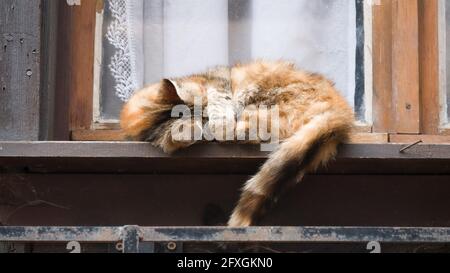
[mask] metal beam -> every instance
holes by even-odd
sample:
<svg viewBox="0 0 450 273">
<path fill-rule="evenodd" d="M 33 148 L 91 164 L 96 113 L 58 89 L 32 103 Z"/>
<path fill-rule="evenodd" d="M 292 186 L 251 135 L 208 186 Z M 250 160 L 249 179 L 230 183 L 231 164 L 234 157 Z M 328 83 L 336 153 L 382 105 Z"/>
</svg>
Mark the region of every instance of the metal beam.
<svg viewBox="0 0 450 273">
<path fill-rule="evenodd" d="M 0 241 L 3 242 L 68 242 L 72 241 L 85 242 L 116 242 L 121 241 L 122 229 L 118 227 L 0 227 Z"/>
<path fill-rule="evenodd" d="M 86 242 L 116 242 L 123 241 L 124 252 L 136 252 L 139 247 L 139 242 L 196 242 L 200 243 L 211 242 L 241 242 L 306 243 L 350 243 L 375 241 L 383 243 L 450 243 L 450 228 L 421 228 L 415 227 L 411 228 L 387 227 L 261 227 L 239 228 L 213 227 L 149 227 L 127 226 L 125 227 L 0 227 L 0 242 L 67 242 L 71 241 Z"/>
</svg>

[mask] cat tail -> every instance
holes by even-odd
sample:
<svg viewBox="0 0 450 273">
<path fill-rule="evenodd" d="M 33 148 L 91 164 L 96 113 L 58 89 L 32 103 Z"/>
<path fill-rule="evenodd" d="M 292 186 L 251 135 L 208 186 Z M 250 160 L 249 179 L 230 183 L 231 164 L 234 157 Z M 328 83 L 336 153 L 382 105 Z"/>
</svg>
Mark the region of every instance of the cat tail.
<svg viewBox="0 0 450 273">
<path fill-rule="evenodd" d="M 267 161 L 256 175 L 246 182 L 239 201 L 231 216 L 228 225 L 232 227 L 246 227 L 254 224 L 255 220 L 263 215 L 267 206 L 274 202 L 284 189 L 299 182 L 307 172 L 313 172 L 319 167 L 325 164 L 336 155 L 339 143 L 345 140 L 349 132 L 351 123 L 347 115 L 333 111 L 328 111 L 313 117 L 308 123 L 304 125 L 291 137 L 282 143 L 276 151 L 272 153 Z"/>
</svg>

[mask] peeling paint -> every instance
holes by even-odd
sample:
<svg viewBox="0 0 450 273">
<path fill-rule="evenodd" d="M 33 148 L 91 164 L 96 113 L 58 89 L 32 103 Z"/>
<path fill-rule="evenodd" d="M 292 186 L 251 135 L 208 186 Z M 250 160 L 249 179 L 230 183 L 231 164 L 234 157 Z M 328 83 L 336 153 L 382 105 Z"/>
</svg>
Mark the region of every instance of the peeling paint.
<svg viewBox="0 0 450 273">
<path fill-rule="evenodd" d="M 0 227 L 0 242 L 63 242 L 67 243 L 74 242 L 79 243 L 83 242 L 98 243 L 112 242 L 122 246 L 120 250 L 125 253 L 145 251 L 154 251 L 152 247 L 148 249 L 144 246 L 154 243 L 222 243 L 332 243 L 367 243 L 367 249 L 377 254 L 381 248 L 381 243 L 450 243 L 450 228 L 397 228 L 375 227 L 261 227 L 239 228 L 215 227 L 151 227 L 125 226 L 123 227 Z"/>
</svg>

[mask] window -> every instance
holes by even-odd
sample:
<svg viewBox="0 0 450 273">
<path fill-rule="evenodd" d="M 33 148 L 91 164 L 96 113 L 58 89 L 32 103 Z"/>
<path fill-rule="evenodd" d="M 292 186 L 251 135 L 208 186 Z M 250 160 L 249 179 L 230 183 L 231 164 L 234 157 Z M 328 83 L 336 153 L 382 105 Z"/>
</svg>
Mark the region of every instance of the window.
<svg viewBox="0 0 450 273">
<path fill-rule="evenodd" d="M 292 60 L 301 68 L 314 72 L 320 72 L 335 82 L 337 87 L 355 109 L 358 120 L 370 122 L 371 110 L 370 59 L 365 46 L 370 31 L 365 32 L 365 12 L 364 0 L 282 0 L 278 1 L 266 0 L 217 0 L 213 1 L 195 0 L 106 0 L 102 16 L 98 16 L 96 37 L 97 41 L 97 70 L 96 110 L 95 121 L 100 124 L 116 122 L 122 105 L 134 91 L 147 84 L 156 82 L 163 77 L 175 77 L 202 71 L 209 67 L 219 65 L 232 65 L 238 62 L 244 62 L 259 58 Z"/>
<path fill-rule="evenodd" d="M 449 109 L 446 69 L 443 61 L 447 40 L 445 33 L 447 28 L 445 10 L 448 0 L 282 0 L 278 1 L 260 0 L 99 0 L 85 1 L 79 6 L 64 6 L 60 11 L 60 32 L 68 36 L 60 42 L 60 64 L 71 69 L 57 69 L 57 90 L 66 93 L 56 94 L 62 103 L 69 92 L 69 131 L 73 140 L 122 140 L 117 120 L 122 105 L 135 89 L 164 77 L 176 76 L 193 73 L 218 64 L 228 65 L 257 58 L 282 58 L 295 61 L 299 67 L 324 74 L 336 82 L 337 87 L 354 107 L 358 120 L 352 141 L 368 143 L 412 143 L 416 141 L 450 143 L 448 117 Z M 56 104 L 64 111 L 64 104 Z"/>
</svg>

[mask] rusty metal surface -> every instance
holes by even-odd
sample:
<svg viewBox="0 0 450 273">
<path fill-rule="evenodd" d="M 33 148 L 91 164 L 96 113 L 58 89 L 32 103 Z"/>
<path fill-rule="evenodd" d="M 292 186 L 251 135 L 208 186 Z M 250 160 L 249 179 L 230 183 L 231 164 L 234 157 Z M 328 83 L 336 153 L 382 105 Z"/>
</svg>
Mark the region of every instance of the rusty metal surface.
<svg viewBox="0 0 450 273">
<path fill-rule="evenodd" d="M 141 236 L 141 232 L 139 227 L 137 226 L 126 226 L 121 229 L 122 247 L 123 254 L 124 253 L 139 253 L 139 244 Z"/>
<path fill-rule="evenodd" d="M 239 228 L 213 227 L 148 227 L 127 226 L 123 227 L 0 227 L 0 242 L 66 242 L 70 241 L 87 242 L 117 242 L 123 239 L 125 252 L 136 252 L 139 241 L 146 242 L 266 242 L 289 243 L 308 243 L 331 242 L 347 243 L 356 242 L 368 242 L 373 241 L 391 243 L 450 243 L 450 228 L 424 228 L 354 227 L 261 227 Z"/>
<path fill-rule="evenodd" d="M 118 242 L 121 238 L 122 228 L 114 227 L 0 227 L 0 241 L 29 242 L 33 241 L 36 242 L 67 242 L 71 241 L 88 242 Z"/>
<path fill-rule="evenodd" d="M 232 229 L 226 228 L 215 228 L 194 227 L 190 228 L 140 228 L 144 241 L 168 242 L 172 241 L 195 242 L 302 242 L 368 242 L 372 241 L 401 243 L 402 242 L 450 242 L 450 228 L 400 228 L 354 227 L 257 227 Z"/>
</svg>

